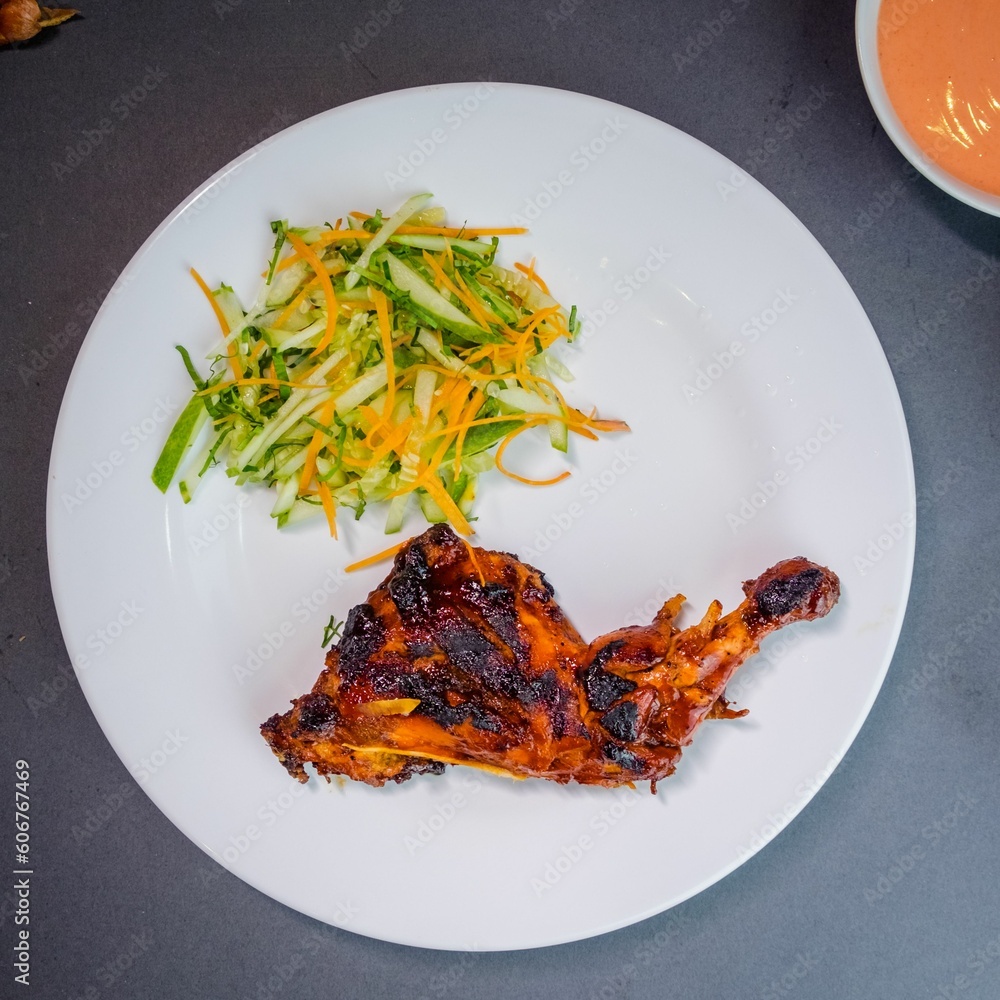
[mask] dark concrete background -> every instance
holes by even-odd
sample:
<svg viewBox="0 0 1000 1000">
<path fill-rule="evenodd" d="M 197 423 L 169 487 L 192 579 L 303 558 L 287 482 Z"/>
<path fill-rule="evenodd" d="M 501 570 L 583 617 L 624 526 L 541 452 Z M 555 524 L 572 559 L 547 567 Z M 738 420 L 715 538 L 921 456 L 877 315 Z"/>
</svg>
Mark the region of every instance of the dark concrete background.
<svg viewBox="0 0 1000 1000">
<path fill-rule="evenodd" d="M 675 0 L 671 3 L 574 0 L 485 4 L 375 0 L 367 6 L 313 0 L 129 3 L 80 0 L 85 16 L 32 43 L 0 52 L 0 300 L 3 304 L 0 442 L 0 658 L 5 769 L 20 757 L 31 760 L 33 858 L 31 995 L 47 998 L 494 997 L 991 997 L 1000 995 L 1000 790 L 1000 683 L 990 635 L 1000 616 L 998 406 L 1000 287 L 997 261 L 1000 221 L 951 200 L 910 170 L 879 127 L 864 94 L 853 45 L 853 5 L 825 0 Z M 465 956 L 397 947 L 319 925 L 260 894 L 212 863 L 146 799 L 104 738 L 72 677 L 48 587 L 44 522 L 46 469 L 59 403 L 90 316 L 135 250 L 183 197 L 237 154 L 293 122 L 358 98 L 421 84 L 485 79 L 554 86 L 623 103 L 687 131 L 745 167 L 798 215 L 842 269 L 874 324 L 893 368 L 911 433 L 920 507 L 915 574 L 905 626 L 887 682 L 857 742 L 813 803 L 776 840 L 732 875 L 674 910 L 603 938 L 532 952 Z M 12 876 L 0 888 L 3 953 L 10 956 L 15 930 Z M 623 878 L 657 863 L 655 847 L 644 843 L 623 858 Z M 363 48 L 352 40 L 374 11 L 389 20 Z M 0 973 L 0 995 L 16 996 L 9 956 Z M 820 106 L 804 124 L 790 122 L 812 94 Z M 77 161 L 68 151 L 90 135 L 95 148 Z M 979 612 L 981 621 L 970 638 L 958 630 Z M 123 98 L 145 87 L 141 103 Z"/>
</svg>

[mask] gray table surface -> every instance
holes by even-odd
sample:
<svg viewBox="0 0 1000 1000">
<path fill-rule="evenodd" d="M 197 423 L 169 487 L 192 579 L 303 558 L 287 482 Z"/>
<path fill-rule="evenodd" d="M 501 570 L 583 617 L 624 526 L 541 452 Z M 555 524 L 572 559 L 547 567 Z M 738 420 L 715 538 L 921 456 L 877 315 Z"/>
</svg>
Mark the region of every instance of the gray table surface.
<svg viewBox="0 0 1000 1000">
<path fill-rule="evenodd" d="M 1000 997 L 999 686 L 990 635 L 1000 616 L 999 457 L 1000 221 L 953 201 L 910 171 L 877 123 L 862 87 L 854 48 L 852 3 L 825 0 L 499 1 L 489 4 L 373 0 L 371 6 L 303 0 L 130 3 L 81 1 L 85 16 L 28 45 L 0 52 L 0 246 L 3 313 L 0 492 L 0 660 L 5 774 L 23 757 L 32 764 L 32 854 L 41 875 L 33 881 L 31 992 L 44 998 L 357 997 Z M 914 579 L 904 627 L 886 685 L 852 749 L 810 805 L 770 844 L 734 873 L 674 910 L 595 940 L 526 952 L 465 955 L 405 948 L 326 927 L 271 900 L 210 862 L 142 793 L 104 737 L 70 671 L 50 592 L 45 541 L 45 471 L 59 404 L 90 314 L 137 248 L 183 197 L 237 154 L 295 121 L 356 99 L 415 85 L 466 80 L 512 81 L 558 87 L 620 102 L 687 131 L 747 168 L 803 221 L 840 267 L 873 321 L 897 381 L 911 436 L 920 506 Z M 13 997 L 14 879 L 0 887 L 1 995 Z M 639 877 L 656 852 L 638 844 L 622 876 Z M 78 160 L 68 150 L 89 136 L 94 147 Z M 814 114 L 794 116 L 818 92 Z"/>
</svg>

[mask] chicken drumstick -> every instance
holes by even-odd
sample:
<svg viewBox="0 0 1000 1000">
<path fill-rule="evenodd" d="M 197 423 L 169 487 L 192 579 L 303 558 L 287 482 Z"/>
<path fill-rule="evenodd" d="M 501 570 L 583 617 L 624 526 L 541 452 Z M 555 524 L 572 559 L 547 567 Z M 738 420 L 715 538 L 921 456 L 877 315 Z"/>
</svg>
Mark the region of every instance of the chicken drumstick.
<svg viewBox="0 0 1000 1000">
<path fill-rule="evenodd" d="M 423 773 L 441 773 L 447 764 L 467 764 L 511 775 L 610 786 L 660 780 L 670 775 L 698 725 L 707 717 L 737 717 L 724 700 L 725 685 L 767 634 L 789 623 L 826 616 L 839 598 L 839 581 L 833 572 L 801 558 L 785 560 L 743 587 L 747 599 L 727 616 L 715 600 L 700 623 L 681 631 L 673 624 L 684 597 L 668 600 L 650 625 L 621 628 L 586 644 L 553 599 L 553 590 L 540 572 L 509 554 L 474 548 L 441 524 L 409 542 L 396 556 L 392 572 L 367 600 L 350 611 L 340 643 L 328 653 L 325 668 L 310 693 L 294 700 L 292 710 L 265 721 L 261 733 L 291 775 L 306 782 L 305 763 L 322 775 L 342 775 L 377 786 Z"/>
</svg>

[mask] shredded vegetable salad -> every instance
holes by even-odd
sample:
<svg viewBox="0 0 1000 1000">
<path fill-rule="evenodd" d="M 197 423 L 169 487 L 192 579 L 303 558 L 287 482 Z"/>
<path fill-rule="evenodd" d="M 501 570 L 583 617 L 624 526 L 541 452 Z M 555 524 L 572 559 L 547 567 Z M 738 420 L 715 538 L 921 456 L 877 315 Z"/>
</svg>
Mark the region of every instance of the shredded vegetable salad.
<svg viewBox="0 0 1000 1000">
<path fill-rule="evenodd" d="M 525 484 L 543 486 L 563 480 L 568 470 L 547 480 L 524 477 L 503 464 L 509 442 L 528 428 L 543 426 L 553 447 L 565 453 L 570 432 L 595 440 L 598 432 L 628 430 L 627 424 L 586 414 L 570 405 L 553 380 L 573 378 L 549 349 L 562 338 L 571 340 L 579 327 L 575 307 L 568 312 L 553 299 L 531 263 L 509 270 L 495 263 L 500 236 L 523 234 L 523 228 L 448 228 L 444 209 L 428 207 L 431 194 L 410 197 L 391 217 L 354 212 L 331 227 L 296 228 L 274 221 L 275 244 L 259 294 L 248 310 L 228 285 L 213 289 L 192 269 L 218 320 L 222 336 L 209 354 L 211 372 L 203 378 L 185 347 L 177 347 L 196 389 L 168 438 L 152 473 L 153 482 L 164 493 L 178 475 L 181 495 L 187 503 L 209 469 L 222 462 L 238 483 L 262 483 L 277 488 L 272 514 L 280 527 L 323 514 L 336 538 L 338 512 L 347 508 L 356 519 L 374 503 L 385 507 L 387 534 L 400 530 L 410 504 L 417 502 L 428 522 L 448 522 L 460 533 L 471 534 L 470 516 L 480 474 L 494 468 Z"/>
</svg>

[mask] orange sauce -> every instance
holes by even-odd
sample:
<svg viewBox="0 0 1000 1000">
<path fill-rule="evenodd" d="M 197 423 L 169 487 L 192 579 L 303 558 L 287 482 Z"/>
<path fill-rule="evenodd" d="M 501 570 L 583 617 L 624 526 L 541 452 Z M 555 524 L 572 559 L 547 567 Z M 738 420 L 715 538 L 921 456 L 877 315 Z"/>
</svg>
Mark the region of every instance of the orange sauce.
<svg viewBox="0 0 1000 1000">
<path fill-rule="evenodd" d="M 931 161 L 964 182 L 991 194 L 1000 194 L 1000 0 L 883 0 L 878 19 L 878 53 L 882 77 L 890 100 L 908 133 Z"/>
</svg>

